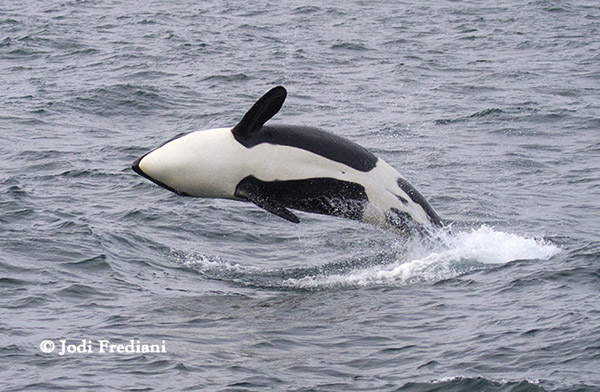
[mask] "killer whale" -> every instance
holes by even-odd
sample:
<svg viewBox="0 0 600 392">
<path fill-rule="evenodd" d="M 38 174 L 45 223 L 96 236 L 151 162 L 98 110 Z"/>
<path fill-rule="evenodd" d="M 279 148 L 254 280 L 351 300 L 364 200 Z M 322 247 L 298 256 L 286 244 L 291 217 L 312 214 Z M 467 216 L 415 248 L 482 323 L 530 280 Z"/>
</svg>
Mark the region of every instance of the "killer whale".
<svg viewBox="0 0 600 392">
<path fill-rule="evenodd" d="M 281 108 L 288 93 L 284 87 L 278 85 L 260 98 L 233 128 L 220 128 L 181 134 L 143 155 L 131 165 L 135 172 L 163 187 L 182 196 L 221 198 L 248 201 L 269 212 L 295 223 L 301 221 L 290 209 L 335 216 L 371 223 L 407 234 L 428 232 L 431 228 L 442 226 L 442 221 L 431 205 L 405 178 L 388 164 L 363 147 L 349 140 L 317 128 L 291 125 L 265 125 Z"/>
</svg>

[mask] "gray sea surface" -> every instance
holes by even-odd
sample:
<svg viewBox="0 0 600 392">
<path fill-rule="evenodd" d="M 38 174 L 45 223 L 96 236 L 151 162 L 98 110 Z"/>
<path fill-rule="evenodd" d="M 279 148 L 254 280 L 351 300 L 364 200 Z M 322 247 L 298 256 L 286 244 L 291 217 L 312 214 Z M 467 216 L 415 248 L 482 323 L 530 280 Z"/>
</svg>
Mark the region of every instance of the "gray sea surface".
<svg viewBox="0 0 600 392">
<path fill-rule="evenodd" d="M 600 4 L 597 0 L 481 1 L 368 1 L 288 2 L 64 0 L 0 1 L 0 390 L 13 391 L 196 391 L 600 391 Z M 402 238 L 373 226 L 327 216 L 299 213 L 301 224 L 291 224 L 246 202 L 178 197 L 132 172 L 132 160 L 179 133 L 235 125 L 256 99 L 276 84 L 288 88 L 288 100 L 273 122 L 319 127 L 360 143 L 401 171 L 451 225 L 453 234 L 439 234 L 435 241 Z M 102 352 L 102 344 L 115 345 L 114 352 Z"/>
</svg>

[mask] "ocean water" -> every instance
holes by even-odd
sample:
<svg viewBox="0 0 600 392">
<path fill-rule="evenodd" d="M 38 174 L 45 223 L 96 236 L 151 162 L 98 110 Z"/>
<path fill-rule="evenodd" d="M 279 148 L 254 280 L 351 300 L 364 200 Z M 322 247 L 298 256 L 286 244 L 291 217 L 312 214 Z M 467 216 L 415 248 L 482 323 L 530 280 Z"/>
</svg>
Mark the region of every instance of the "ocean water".
<svg viewBox="0 0 600 392">
<path fill-rule="evenodd" d="M 336 0 L 317 5 L 306 2 L 128 1 L 113 0 L 8 2 L 0 2 L 0 389 L 8 391 L 78 390 L 141 391 L 265 391 L 600 391 L 600 4 L 595 0 L 378 2 Z M 289 90 L 287 102 L 273 122 L 317 126 L 360 143 L 398 169 L 426 196 L 442 218 L 452 221 L 452 234 L 438 234 L 434 241 L 400 238 L 373 226 L 336 218 L 300 213 L 297 226 L 242 202 L 179 197 L 134 174 L 129 165 L 143 153 L 181 132 L 234 125 L 258 97 L 279 83 Z M 114 352 L 102 352 L 102 343 L 115 345 Z"/>
</svg>

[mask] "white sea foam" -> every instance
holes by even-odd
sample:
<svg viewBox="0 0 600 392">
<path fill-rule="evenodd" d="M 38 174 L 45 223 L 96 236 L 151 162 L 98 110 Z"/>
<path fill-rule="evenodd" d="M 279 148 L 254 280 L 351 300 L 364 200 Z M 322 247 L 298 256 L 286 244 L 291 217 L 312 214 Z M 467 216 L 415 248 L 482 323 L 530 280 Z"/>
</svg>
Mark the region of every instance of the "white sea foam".
<svg viewBox="0 0 600 392">
<path fill-rule="evenodd" d="M 475 230 L 451 234 L 443 233 L 438 234 L 436 240 L 430 243 L 416 242 L 409 244 L 408 249 L 400 250 L 394 263 L 356 269 L 343 274 L 317 275 L 306 276 L 301 278 L 287 279 L 284 284 L 292 287 L 307 288 L 315 288 L 333 286 L 363 286 L 381 284 L 399 284 L 423 281 L 438 281 L 458 276 L 476 270 L 486 268 L 486 265 L 497 265 L 516 260 L 546 260 L 560 252 L 559 247 L 547 241 L 494 230 L 486 225 Z"/>
<path fill-rule="evenodd" d="M 449 234 L 445 232 L 437 233 L 433 239 L 425 241 L 415 239 L 406 244 L 399 245 L 393 260 L 388 263 L 381 263 L 367 267 L 363 266 L 347 269 L 342 272 L 329 272 L 325 269 L 307 269 L 304 276 L 284 279 L 277 283 L 269 282 L 276 287 L 315 289 L 340 286 L 365 286 L 385 284 L 402 284 L 420 282 L 435 282 L 459 276 L 467 273 L 516 260 L 546 260 L 560 252 L 560 247 L 542 239 L 497 231 L 485 225 L 474 230 Z M 195 270 L 209 277 L 227 278 L 237 282 L 256 284 L 257 277 L 261 279 L 270 275 L 280 276 L 281 271 L 260 268 L 228 262 L 217 257 L 211 257 L 195 252 L 188 253 L 175 250 L 170 256 L 184 266 Z"/>
<path fill-rule="evenodd" d="M 188 268 L 201 272 L 209 272 L 213 271 L 220 272 L 228 272 L 239 273 L 260 271 L 260 268 L 253 267 L 225 261 L 217 257 L 204 255 L 200 253 L 194 252 L 187 253 L 179 251 L 172 251 L 170 256 L 172 259 Z"/>
</svg>

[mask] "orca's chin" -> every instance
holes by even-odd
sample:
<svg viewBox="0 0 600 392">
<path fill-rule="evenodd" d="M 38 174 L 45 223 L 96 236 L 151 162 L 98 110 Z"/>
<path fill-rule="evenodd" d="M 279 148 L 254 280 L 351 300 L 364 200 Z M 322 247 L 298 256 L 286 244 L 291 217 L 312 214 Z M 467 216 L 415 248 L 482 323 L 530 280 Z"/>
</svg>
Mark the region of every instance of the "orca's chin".
<svg viewBox="0 0 600 392">
<path fill-rule="evenodd" d="M 147 154 L 137 159 L 132 163 L 132 167 L 133 171 L 145 178 L 166 189 L 181 196 L 192 196 L 185 192 L 175 189 L 169 186 L 162 182 L 151 177 L 143 171 L 140 167 L 140 163 Z"/>
</svg>

